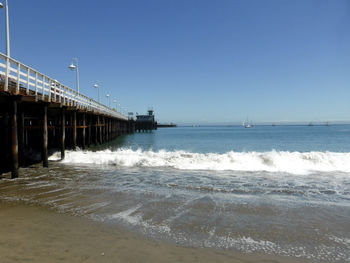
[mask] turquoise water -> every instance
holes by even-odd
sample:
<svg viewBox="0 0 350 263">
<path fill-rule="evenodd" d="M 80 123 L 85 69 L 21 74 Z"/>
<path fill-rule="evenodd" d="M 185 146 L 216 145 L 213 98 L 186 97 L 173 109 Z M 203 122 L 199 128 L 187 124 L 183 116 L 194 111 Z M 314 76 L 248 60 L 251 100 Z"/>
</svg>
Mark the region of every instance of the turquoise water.
<svg viewBox="0 0 350 263">
<path fill-rule="evenodd" d="M 257 252 L 309 259 L 318 262 L 350 262 L 350 125 L 332 125 L 328 126 L 258 126 L 249 129 L 239 126 L 184 127 L 159 129 L 149 133 L 137 133 L 121 137 L 111 143 L 86 150 L 67 151 L 65 161 L 51 162 L 49 170 L 38 166 L 21 170 L 22 178 L 15 180 L 0 180 L 0 198 L 10 201 L 18 201 L 45 206 L 58 211 L 91 218 L 102 223 L 115 224 L 157 240 L 164 240 L 185 246 L 222 248 L 247 253 Z M 60 153 L 51 156 L 49 160 L 60 160 Z"/>
<path fill-rule="evenodd" d="M 223 153 L 231 151 L 256 151 L 260 152 L 273 150 L 284 151 L 298 151 L 302 152 L 315 151 L 350 152 L 350 125 L 310 126 L 265 126 L 262 125 L 251 128 L 245 128 L 241 126 L 215 126 L 193 127 L 163 128 L 151 133 L 138 133 L 124 138 L 117 146 L 128 147 L 135 149 L 140 148 L 146 150 L 152 149 L 156 151 L 161 150 L 181 150 L 200 153 Z"/>
</svg>

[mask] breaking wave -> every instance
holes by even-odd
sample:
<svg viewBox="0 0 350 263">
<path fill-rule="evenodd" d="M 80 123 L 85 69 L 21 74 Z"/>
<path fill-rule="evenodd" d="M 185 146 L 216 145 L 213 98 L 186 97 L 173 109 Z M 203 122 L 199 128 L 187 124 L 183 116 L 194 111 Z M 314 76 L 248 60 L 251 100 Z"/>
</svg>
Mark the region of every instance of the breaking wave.
<svg viewBox="0 0 350 263">
<path fill-rule="evenodd" d="M 152 151 L 125 149 L 119 149 L 115 151 L 109 150 L 98 151 L 94 152 L 90 151 L 66 151 L 66 158 L 61 162 L 69 164 L 83 164 L 112 165 L 128 167 L 169 167 L 182 170 L 214 170 L 221 171 L 225 170 L 240 171 L 254 171 L 283 172 L 295 174 L 306 174 L 314 172 L 331 172 L 335 171 L 342 172 L 350 172 L 350 153 L 324 152 L 296 152 L 280 151 L 258 152 L 237 152 L 231 151 L 223 154 L 213 153 L 195 153 L 183 151 L 168 151 L 164 150 L 156 151 Z M 60 158 L 60 153 L 55 153 L 49 160 L 56 160 Z"/>
</svg>

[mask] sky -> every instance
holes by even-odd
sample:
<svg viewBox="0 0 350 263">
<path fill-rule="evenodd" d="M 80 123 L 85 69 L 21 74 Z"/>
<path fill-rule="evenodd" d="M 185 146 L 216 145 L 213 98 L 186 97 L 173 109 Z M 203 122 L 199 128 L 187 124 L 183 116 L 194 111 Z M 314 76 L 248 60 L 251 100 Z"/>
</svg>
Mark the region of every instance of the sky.
<svg viewBox="0 0 350 263">
<path fill-rule="evenodd" d="M 31 1 L 9 0 L 11 57 L 75 89 L 75 73 L 67 69 L 73 57 L 79 58 L 80 92 L 97 100 L 97 90 L 92 87 L 96 81 L 101 86 L 102 102 L 107 103 L 106 94 L 108 93 L 130 112 L 144 113 L 152 106 L 159 122 L 192 123 L 240 123 L 247 118 L 253 122 L 333 122 L 350 120 L 350 1 L 346 0 L 125 0 L 62 0 L 58 1 L 38 0 Z M 5 11 L 3 7 L 0 12 L 0 52 L 5 53 Z"/>
</svg>

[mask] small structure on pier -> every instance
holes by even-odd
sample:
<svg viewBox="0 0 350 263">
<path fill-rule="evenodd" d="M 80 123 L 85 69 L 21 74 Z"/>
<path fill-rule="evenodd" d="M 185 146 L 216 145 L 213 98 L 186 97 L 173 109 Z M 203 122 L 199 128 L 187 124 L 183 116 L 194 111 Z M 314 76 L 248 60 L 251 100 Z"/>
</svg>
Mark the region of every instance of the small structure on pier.
<svg viewBox="0 0 350 263">
<path fill-rule="evenodd" d="M 147 131 L 156 130 L 157 128 L 157 122 L 155 121 L 155 117 L 153 113 L 154 113 L 153 109 L 149 109 L 147 115 L 142 115 L 136 114 L 135 129 L 135 130 L 139 132 L 143 131 Z"/>
</svg>

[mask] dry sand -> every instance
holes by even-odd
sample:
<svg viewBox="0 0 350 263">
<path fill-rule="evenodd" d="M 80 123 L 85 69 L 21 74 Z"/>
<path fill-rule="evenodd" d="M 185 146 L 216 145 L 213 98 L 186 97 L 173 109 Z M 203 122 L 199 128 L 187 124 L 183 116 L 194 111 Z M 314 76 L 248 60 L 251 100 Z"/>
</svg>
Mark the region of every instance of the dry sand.
<svg viewBox="0 0 350 263">
<path fill-rule="evenodd" d="M 91 221 L 87 219 L 58 213 L 41 207 L 36 207 L 0 202 L 0 263 L 25 262 L 47 263 L 54 262 L 139 262 L 145 263 L 170 262 L 242 262 L 246 263 L 253 262 L 307 262 L 301 260 L 264 255 L 235 253 L 231 251 L 200 248 L 187 248 L 155 241 L 151 241 L 141 237 L 107 225 Z"/>
</svg>

